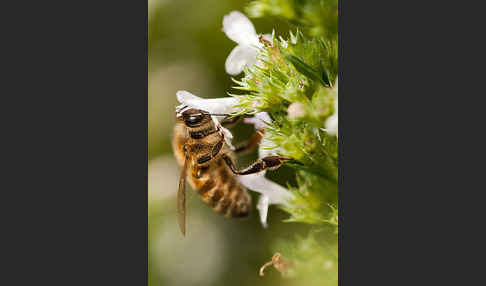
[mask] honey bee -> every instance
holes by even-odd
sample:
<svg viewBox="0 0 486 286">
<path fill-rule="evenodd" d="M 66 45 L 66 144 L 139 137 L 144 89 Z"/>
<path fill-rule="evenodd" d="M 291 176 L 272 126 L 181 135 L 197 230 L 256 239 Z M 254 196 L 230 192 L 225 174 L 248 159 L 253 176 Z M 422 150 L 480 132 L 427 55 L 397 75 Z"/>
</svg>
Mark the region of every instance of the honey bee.
<svg viewBox="0 0 486 286">
<path fill-rule="evenodd" d="M 237 123 L 240 117 L 233 117 L 228 114 L 211 114 L 203 110 L 191 108 L 187 109 L 181 108 L 176 114 L 177 121 L 172 142 L 174 153 L 179 165 L 182 167 L 177 194 L 177 212 L 180 229 L 184 237 L 186 232 L 186 194 L 185 190 L 186 178 L 191 186 L 201 197 L 203 201 L 211 206 L 213 210 L 228 217 L 243 218 L 249 216 L 251 208 L 251 198 L 246 188 L 238 181 L 237 176 L 253 174 L 268 169 L 277 169 L 286 161 L 291 159 L 277 155 L 267 156 L 258 160 L 242 171 L 236 169 L 234 162 L 234 154 L 239 154 L 250 150 L 257 146 L 261 139 L 261 134 L 256 131 L 249 140 L 235 148 L 231 148 L 225 141 L 225 136 L 221 126 L 229 128 Z M 221 123 L 216 123 L 212 120 L 211 115 L 225 116 Z"/>
</svg>

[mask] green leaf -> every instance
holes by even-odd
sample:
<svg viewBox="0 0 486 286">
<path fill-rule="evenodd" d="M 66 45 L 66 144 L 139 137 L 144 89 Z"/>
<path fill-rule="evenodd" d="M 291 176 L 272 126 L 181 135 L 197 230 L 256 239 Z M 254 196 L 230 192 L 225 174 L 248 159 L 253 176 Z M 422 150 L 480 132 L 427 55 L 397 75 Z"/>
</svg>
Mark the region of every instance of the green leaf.
<svg viewBox="0 0 486 286">
<path fill-rule="evenodd" d="M 289 54 L 285 54 L 285 59 L 292 63 L 297 70 L 298 71 L 304 75 L 312 79 L 320 82 L 325 86 L 329 87 L 330 85 L 328 77 L 326 72 L 323 72 L 322 76 L 319 76 L 318 72 L 315 70 L 310 66 L 297 57 L 293 55 Z"/>
</svg>

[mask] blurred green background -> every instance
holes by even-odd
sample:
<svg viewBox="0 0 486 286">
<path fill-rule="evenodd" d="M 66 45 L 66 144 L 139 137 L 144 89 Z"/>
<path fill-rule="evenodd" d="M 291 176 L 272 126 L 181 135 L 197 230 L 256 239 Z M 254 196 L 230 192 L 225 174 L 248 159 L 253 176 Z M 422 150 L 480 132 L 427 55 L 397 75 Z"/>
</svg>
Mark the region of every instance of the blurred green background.
<svg viewBox="0 0 486 286">
<path fill-rule="evenodd" d="M 233 92 L 231 77 L 225 73 L 224 64 L 227 56 L 236 45 L 222 31 L 222 17 L 233 10 L 243 11 L 249 1 L 235 0 L 208 0 L 204 1 L 174 0 L 149 0 L 148 53 L 149 57 L 148 90 L 149 171 L 148 175 L 149 195 L 149 285 L 299 285 L 298 281 L 283 279 L 275 269 L 269 268 L 263 278 L 258 275 L 259 267 L 272 258 L 272 246 L 280 239 L 294 239 L 294 234 L 302 231 L 302 225 L 281 222 L 288 215 L 274 207 L 269 208 L 269 229 L 262 228 L 255 205 L 258 198 L 252 191 L 253 209 L 250 218 L 245 220 L 228 219 L 214 212 L 188 187 L 188 199 L 187 236 L 183 238 L 177 225 L 175 196 L 177 191 L 179 168 L 173 156 L 170 142 L 175 121 L 173 108 L 178 104 L 175 95 L 177 90 L 183 89 L 205 98 L 227 96 L 225 92 Z M 289 26 L 275 19 L 252 20 L 258 33 L 270 33 L 274 28 L 279 35 L 288 36 Z M 252 127 L 241 124 L 235 128 L 236 141 L 244 140 L 252 131 Z M 284 168 L 267 175 L 278 181 L 292 176 L 289 169 Z M 243 166 L 256 158 L 255 152 L 239 160 Z"/>
</svg>

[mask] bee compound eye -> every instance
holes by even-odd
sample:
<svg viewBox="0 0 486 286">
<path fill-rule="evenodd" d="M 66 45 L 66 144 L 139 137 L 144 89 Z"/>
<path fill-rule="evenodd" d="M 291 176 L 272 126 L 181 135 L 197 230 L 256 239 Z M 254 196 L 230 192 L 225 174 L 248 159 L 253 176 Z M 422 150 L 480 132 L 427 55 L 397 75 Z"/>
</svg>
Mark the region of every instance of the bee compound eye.
<svg viewBox="0 0 486 286">
<path fill-rule="evenodd" d="M 202 114 L 193 115 L 186 116 L 185 121 L 186 125 L 191 126 L 193 126 L 198 124 L 202 121 L 203 117 Z"/>
</svg>

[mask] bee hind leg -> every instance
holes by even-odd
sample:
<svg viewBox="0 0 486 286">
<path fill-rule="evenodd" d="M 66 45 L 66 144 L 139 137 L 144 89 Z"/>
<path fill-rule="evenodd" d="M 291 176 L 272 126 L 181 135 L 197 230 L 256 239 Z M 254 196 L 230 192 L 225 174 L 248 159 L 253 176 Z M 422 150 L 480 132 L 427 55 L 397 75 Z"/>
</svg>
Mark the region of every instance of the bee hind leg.
<svg viewBox="0 0 486 286">
<path fill-rule="evenodd" d="M 257 173 L 266 170 L 274 170 L 282 166 L 284 162 L 292 160 L 291 158 L 284 157 L 279 155 L 275 155 L 267 156 L 263 158 L 259 159 L 251 165 L 245 169 L 241 171 L 237 170 L 231 158 L 225 155 L 222 156 L 222 157 L 228 166 L 235 175 L 247 175 Z"/>
</svg>

